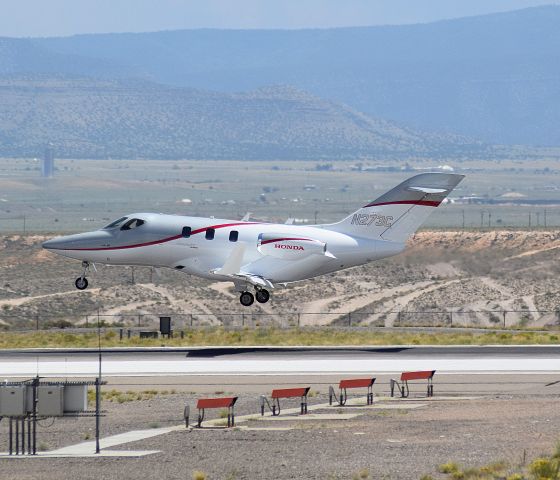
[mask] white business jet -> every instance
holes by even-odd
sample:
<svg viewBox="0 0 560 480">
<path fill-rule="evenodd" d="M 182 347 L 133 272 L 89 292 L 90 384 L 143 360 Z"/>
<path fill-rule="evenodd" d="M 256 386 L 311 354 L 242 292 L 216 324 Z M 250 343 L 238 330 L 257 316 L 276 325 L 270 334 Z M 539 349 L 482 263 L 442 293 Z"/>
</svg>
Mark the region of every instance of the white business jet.
<svg viewBox="0 0 560 480">
<path fill-rule="evenodd" d="M 408 239 L 464 177 L 456 174 L 425 173 L 410 178 L 372 202 L 361 208 L 338 223 L 308 226 L 225 220 L 151 213 L 139 213 L 127 215 L 96 231 L 60 237 L 44 242 L 43 247 L 64 256 L 82 261 L 83 274 L 74 281 L 77 288 L 82 290 L 88 287 L 87 275 L 90 267 L 96 263 L 115 265 L 166 267 L 215 281 L 232 281 L 240 295 L 241 305 L 250 306 L 253 302 L 266 303 L 275 287 L 363 264 L 403 252 Z"/>
</svg>

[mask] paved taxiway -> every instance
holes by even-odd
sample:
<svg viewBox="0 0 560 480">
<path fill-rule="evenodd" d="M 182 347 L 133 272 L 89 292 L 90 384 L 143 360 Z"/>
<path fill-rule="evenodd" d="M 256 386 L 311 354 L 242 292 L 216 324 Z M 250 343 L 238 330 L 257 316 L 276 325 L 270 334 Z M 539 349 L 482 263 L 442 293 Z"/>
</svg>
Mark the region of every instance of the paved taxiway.
<svg viewBox="0 0 560 480">
<path fill-rule="evenodd" d="M 530 373 L 553 374 L 560 372 L 560 346 L 448 346 L 444 347 L 388 346 L 384 347 L 337 347 L 333 348 L 285 347 L 228 347 L 103 349 L 102 373 L 106 377 L 198 376 L 266 376 L 297 375 L 314 376 L 344 374 L 391 374 L 409 370 L 436 370 L 440 373 L 457 374 L 526 374 Z M 68 377 L 88 377 L 98 375 L 98 351 L 86 349 L 43 349 L 39 350 L 8 350 L 0 352 L 0 378 L 40 376 Z"/>
</svg>

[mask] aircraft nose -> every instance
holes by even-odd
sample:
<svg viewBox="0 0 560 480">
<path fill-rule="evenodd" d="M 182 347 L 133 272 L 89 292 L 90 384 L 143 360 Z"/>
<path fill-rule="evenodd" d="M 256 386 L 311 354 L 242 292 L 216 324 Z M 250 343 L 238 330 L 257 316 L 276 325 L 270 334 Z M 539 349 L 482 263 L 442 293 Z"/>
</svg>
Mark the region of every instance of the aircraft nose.
<svg viewBox="0 0 560 480">
<path fill-rule="evenodd" d="M 64 248 L 64 244 L 63 237 L 57 237 L 59 238 L 51 239 L 42 243 L 42 248 L 50 250 L 53 249 L 57 249 Z"/>
<path fill-rule="evenodd" d="M 49 250 L 67 250 L 78 249 L 97 248 L 105 241 L 107 241 L 109 235 L 107 232 L 97 231 L 59 237 L 45 241 L 42 245 L 43 248 Z"/>
</svg>

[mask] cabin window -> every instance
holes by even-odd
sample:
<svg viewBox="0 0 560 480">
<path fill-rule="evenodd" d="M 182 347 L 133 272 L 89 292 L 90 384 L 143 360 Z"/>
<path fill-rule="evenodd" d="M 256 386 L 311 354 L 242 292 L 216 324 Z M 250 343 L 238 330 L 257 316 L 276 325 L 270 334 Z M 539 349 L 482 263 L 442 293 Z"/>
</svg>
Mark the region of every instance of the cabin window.
<svg viewBox="0 0 560 480">
<path fill-rule="evenodd" d="M 232 230 L 229 235 L 229 241 L 232 242 L 237 242 L 238 240 L 238 235 L 239 237 L 238 231 L 234 230 Z"/>
<path fill-rule="evenodd" d="M 205 238 L 208 240 L 213 240 L 215 235 L 215 229 L 211 228 L 207 228 L 206 231 Z"/>
<path fill-rule="evenodd" d="M 114 228 L 118 226 L 126 220 L 127 220 L 128 217 L 122 217 L 117 220 L 114 221 L 108 225 L 103 228 L 105 229 L 109 229 Z"/>
<path fill-rule="evenodd" d="M 187 238 L 189 238 L 191 235 L 192 229 L 190 228 L 192 227 L 186 226 L 182 228 L 182 237 Z"/>
<path fill-rule="evenodd" d="M 121 230 L 129 230 L 134 229 L 139 227 L 145 223 L 145 221 L 141 219 L 132 219 L 127 222 L 121 227 Z"/>
</svg>

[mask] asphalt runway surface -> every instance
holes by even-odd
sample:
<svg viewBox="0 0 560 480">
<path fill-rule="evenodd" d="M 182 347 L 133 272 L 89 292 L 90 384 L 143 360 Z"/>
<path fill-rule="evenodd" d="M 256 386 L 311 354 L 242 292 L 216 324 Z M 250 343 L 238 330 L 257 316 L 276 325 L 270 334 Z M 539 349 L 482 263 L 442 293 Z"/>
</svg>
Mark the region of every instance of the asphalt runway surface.
<svg viewBox="0 0 560 480">
<path fill-rule="evenodd" d="M 441 374 L 560 374 L 560 346 L 449 346 L 439 347 L 401 346 L 365 347 L 218 347 L 102 349 L 102 372 L 104 377 L 120 377 L 227 376 L 304 376 L 380 374 L 393 374 L 413 370 L 436 370 Z M 99 369 L 99 352 L 94 349 L 41 349 L 37 350 L 7 350 L 0 352 L 0 378 L 29 377 L 36 375 L 68 378 L 97 376 Z"/>
</svg>

